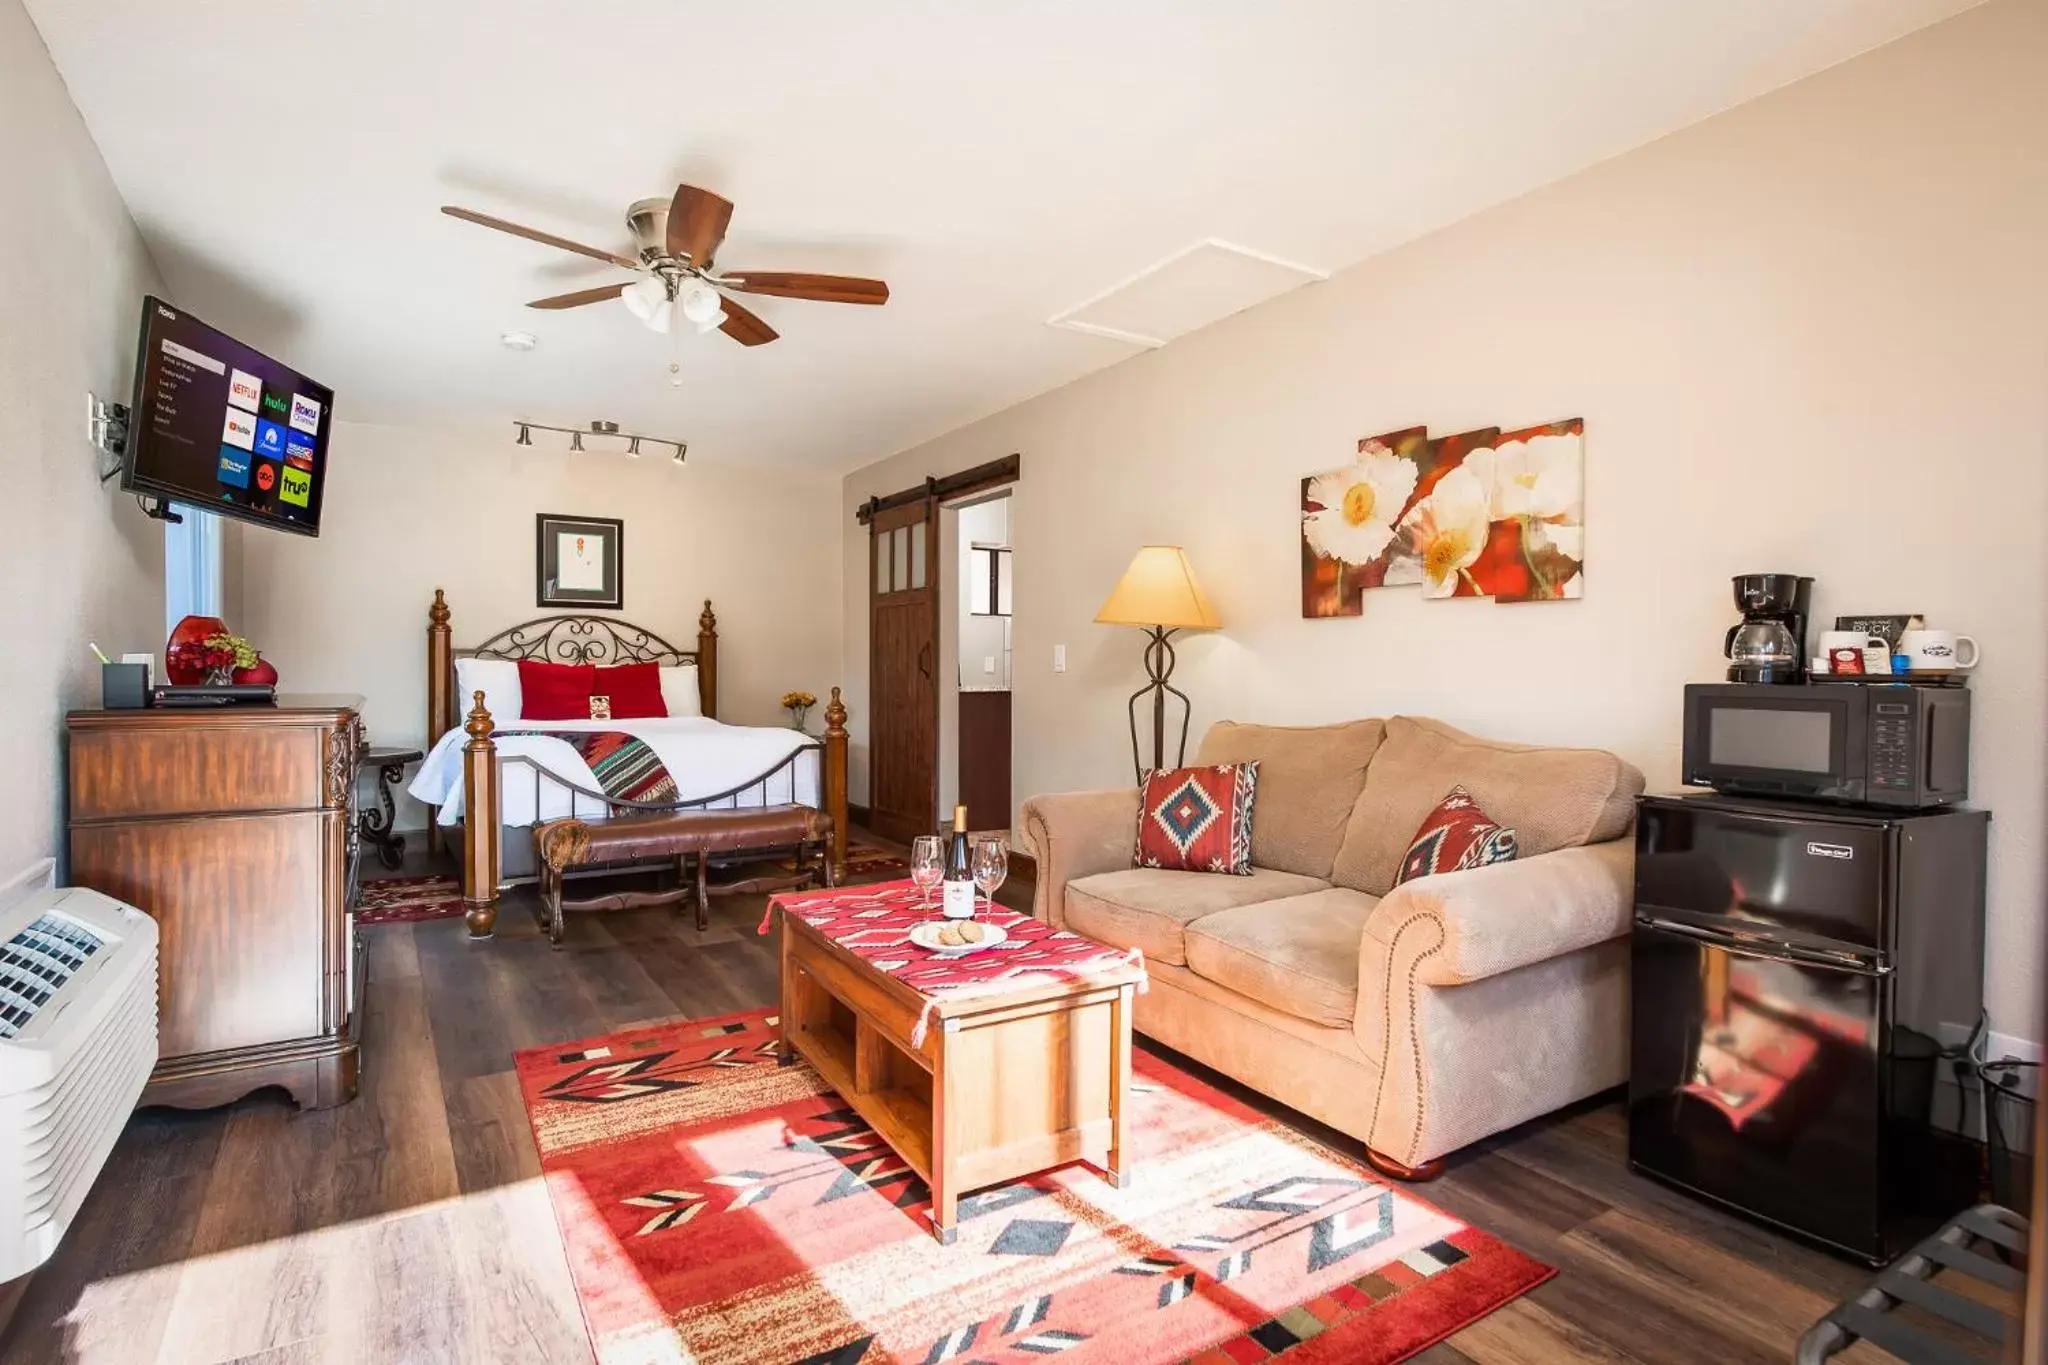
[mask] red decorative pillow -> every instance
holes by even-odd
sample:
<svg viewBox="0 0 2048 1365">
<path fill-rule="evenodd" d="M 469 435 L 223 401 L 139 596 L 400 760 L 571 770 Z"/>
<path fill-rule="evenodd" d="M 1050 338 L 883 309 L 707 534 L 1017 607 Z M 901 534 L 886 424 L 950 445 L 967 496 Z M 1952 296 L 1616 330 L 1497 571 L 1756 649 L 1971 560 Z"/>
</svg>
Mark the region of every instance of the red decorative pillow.
<svg viewBox="0 0 2048 1365">
<path fill-rule="evenodd" d="M 1403 860 L 1396 884 L 1432 875 L 1513 860 L 1519 851 L 1516 831 L 1503 827 L 1486 815 L 1463 786 L 1457 786 L 1424 818 Z"/>
<path fill-rule="evenodd" d="M 1141 782 L 1139 820 L 1134 860 L 1136 866 L 1161 869 L 1251 875 L 1251 844 L 1258 761 L 1244 763 L 1148 771 Z"/>
<path fill-rule="evenodd" d="M 596 667 L 591 689 L 591 696 L 609 696 L 609 719 L 666 718 L 669 714 L 660 690 L 660 666 L 655 662 Z"/>
<path fill-rule="evenodd" d="M 596 670 L 594 666 L 559 664 L 520 659 L 518 663 L 522 696 L 522 720 L 584 720 L 590 717 L 589 701 Z"/>
</svg>

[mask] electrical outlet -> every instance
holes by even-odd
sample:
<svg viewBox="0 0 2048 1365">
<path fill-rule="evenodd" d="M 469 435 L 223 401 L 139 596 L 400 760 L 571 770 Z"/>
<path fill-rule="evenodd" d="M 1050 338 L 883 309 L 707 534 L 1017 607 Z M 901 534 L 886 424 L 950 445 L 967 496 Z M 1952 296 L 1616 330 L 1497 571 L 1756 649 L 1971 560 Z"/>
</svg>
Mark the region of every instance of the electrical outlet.
<svg viewBox="0 0 2048 1365">
<path fill-rule="evenodd" d="M 1053 671 L 1057 673 L 1064 673 L 1067 667 L 1066 648 L 1064 644 L 1056 644 L 1053 649 Z"/>
<path fill-rule="evenodd" d="M 2037 1094 L 2038 1066 L 2020 1065 L 1999 1069 L 1997 1063 L 2004 1060 L 2022 1063 L 2039 1062 L 2041 1054 L 2041 1045 L 2027 1039 L 1993 1031 L 1985 1038 L 1981 1048 L 1986 1070 L 1994 1080 L 2031 1099 Z M 1963 1047 L 1972 1030 L 1968 1025 L 1945 1022 L 1937 1026 L 1937 1042 L 1945 1050 Z"/>
</svg>

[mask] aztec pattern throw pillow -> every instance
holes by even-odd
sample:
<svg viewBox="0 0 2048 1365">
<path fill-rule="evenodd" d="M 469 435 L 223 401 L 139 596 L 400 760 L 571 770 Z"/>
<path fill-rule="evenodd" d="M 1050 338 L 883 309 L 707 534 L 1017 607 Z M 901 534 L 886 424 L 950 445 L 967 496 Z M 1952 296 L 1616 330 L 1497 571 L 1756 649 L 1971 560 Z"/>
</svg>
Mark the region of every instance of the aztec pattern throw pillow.
<svg viewBox="0 0 2048 1365">
<path fill-rule="evenodd" d="M 1517 834 L 1489 818 L 1463 786 L 1458 784 L 1424 819 L 1405 855 L 1396 885 L 1422 877 L 1514 860 L 1518 852 Z"/>
<path fill-rule="evenodd" d="M 1251 844 L 1258 761 L 1244 763 L 1147 771 L 1140 785 L 1140 808 L 1134 864 L 1139 867 L 1246 875 L 1252 873 Z"/>
</svg>

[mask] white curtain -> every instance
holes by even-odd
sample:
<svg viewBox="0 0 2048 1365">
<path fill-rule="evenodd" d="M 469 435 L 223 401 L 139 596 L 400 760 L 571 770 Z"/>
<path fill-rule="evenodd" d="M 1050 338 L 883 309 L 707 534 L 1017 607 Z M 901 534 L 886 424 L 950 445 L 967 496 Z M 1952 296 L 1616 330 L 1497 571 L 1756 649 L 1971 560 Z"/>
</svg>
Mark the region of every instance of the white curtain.
<svg viewBox="0 0 2048 1365">
<path fill-rule="evenodd" d="M 166 635 L 187 615 L 221 616 L 223 599 L 222 524 L 220 517 L 181 505 L 177 510 L 183 522 L 165 525 Z"/>
</svg>

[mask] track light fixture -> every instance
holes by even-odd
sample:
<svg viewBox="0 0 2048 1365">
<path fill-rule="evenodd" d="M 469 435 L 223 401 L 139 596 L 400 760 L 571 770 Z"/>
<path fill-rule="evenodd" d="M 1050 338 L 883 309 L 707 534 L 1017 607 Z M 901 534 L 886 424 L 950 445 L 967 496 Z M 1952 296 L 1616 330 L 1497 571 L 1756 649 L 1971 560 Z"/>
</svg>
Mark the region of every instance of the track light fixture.
<svg viewBox="0 0 2048 1365">
<path fill-rule="evenodd" d="M 515 445 L 533 446 L 531 433 L 535 430 L 562 434 L 569 436 L 568 451 L 573 452 L 586 452 L 585 437 L 623 442 L 622 452 L 627 458 L 640 458 L 642 443 L 671 447 L 672 462 L 679 465 L 684 464 L 688 443 L 667 438 L 621 431 L 616 421 L 594 420 L 586 427 L 570 428 L 529 421 L 515 420 L 516 436 Z"/>
</svg>

